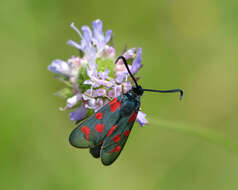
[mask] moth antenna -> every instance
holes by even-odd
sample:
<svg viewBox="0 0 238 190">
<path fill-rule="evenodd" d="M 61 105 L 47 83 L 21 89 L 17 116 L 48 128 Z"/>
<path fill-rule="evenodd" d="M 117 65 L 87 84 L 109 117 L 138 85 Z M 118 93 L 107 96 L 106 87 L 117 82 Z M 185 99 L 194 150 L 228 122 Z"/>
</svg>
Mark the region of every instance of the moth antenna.
<svg viewBox="0 0 238 190">
<path fill-rule="evenodd" d="M 116 63 L 121 59 L 122 59 L 125 66 L 127 70 L 134 82 L 136 86 L 136 87 L 140 87 L 139 86 L 136 80 L 129 69 L 127 62 L 124 56 L 120 56 L 116 59 L 115 63 Z"/>
<path fill-rule="evenodd" d="M 182 100 L 183 96 L 183 90 L 182 89 L 178 89 L 164 90 L 159 90 L 147 89 L 143 89 L 143 91 L 160 92 L 158 93 L 172 93 L 179 92 L 180 94 L 180 100 Z"/>
</svg>

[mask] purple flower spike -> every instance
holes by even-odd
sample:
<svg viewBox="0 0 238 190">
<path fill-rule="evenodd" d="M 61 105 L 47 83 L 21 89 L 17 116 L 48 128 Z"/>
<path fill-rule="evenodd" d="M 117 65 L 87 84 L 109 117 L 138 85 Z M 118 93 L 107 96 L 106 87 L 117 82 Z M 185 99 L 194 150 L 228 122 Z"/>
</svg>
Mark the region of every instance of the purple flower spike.
<svg viewBox="0 0 238 190">
<path fill-rule="evenodd" d="M 100 86 L 101 85 L 90 80 L 85 80 L 83 84 L 88 84 L 92 86 L 92 88 L 96 88 Z"/>
<path fill-rule="evenodd" d="M 97 89 L 95 92 L 95 95 L 98 96 L 105 96 L 106 94 L 106 90 L 103 88 L 99 88 L 101 89 Z"/>
<path fill-rule="evenodd" d="M 87 44 L 90 44 L 92 41 L 92 34 L 91 29 L 87 26 L 83 26 L 81 29 L 83 32 L 84 39 L 86 40 Z"/>
<path fill-rule="evenodd" d="M 136 121 L 142 126 L 140 127 L 144 126 L 147 122 L 148 123 L 147 119 L 145 118 L 146 116 L 147 115 L 143 112 L 139 111 L 137 116 Z"/>
<path fill-rule="evenodd" d="M 124 80 L 128 75 L 129 74 L 125 71 L 126 72 L 117 72 L 116 75 L 116 82 L 118 83 L 122 83 Z"/>
<path fill-rule="evenodd" d="M 83 39 L 83 37 L 81 33 L 77 27 L 75 26 L 73 22 L 72 22 L 70 26 L 71 27 L 77 32 L 79 36 Z"/>
<path fill-rule="evenodd" d="M 101 99 L 97 99 L 95 105 L 95 109 L 94 107 L 95 111 L 96 112 L 104 106 L 103 100 Z"/>
<path fill-rule="evenodd" d="M 99 42 L 103 41 L 104 39 L 102 28 L 103 27 L 102 22 L 102 21 L 98 19 L 96 20 L 92 23 L 94 35 L 95 40 L 97 40 Z"/>
<path fill-rule="evenodd" d="M 72 40 L 69 40 L 67 43 L 72 46 L 80 50 L 83 50 L 83 48 L 81 47 L 82 46 Z"/>
<path fill-rule="evenodd" d="M 104 72 L 98 72 L 99 77 L 103 80 L 110 78 L 108 76 L 109 72 L 108 68 L 107 70 L 106 68 Z"/>
<path fill-rule="evenodd" d="M 110 46 L 106 45 L 105 46 L 103 50 L 102 54 L 104 57 L 113 58 L 114 58 L 116 53 L 114 48 Z"/>
<path fill-rule="evenodd" d="M 95 107 L 96 99 L 93 97 L 89 97 L 88 95 L 84 94 L 83 93 L 83 97 L 84 101 L 87 101 L 87 103 L 85 103 L 85 107 L 90 109 L 94 109 Z"/>
<path fill-rule="evenodd" d="M 81 101 L 82 95 L 79 91 L 79 93 L 70 98 L 67 99 L 67 103 L 66 108 L 67 109 L 73 108 L 78 102 L 80 99 Z"/>
<path fill-rule="evenodd" d="M 130 68 L 132 74 L 134 74 L 138 72 L 142 65 L 141 64 L 142 48 L 138 48 L 138 49 L 135 60 L 133 62 L 131 67 Z"/>
<path fill-rule="evenodd" d="M 110 98 L 114 98 L 126 93 L 132 88 L 132 81 L 122 59 L 119 59 L 116 64 L 112 64 L 116 59 L 116 49 L 109 43 L 112 37 L 112 30 L 103 31 L 103 24 L 101 20 L 97 19 L 92 24 L 92 28 L 86 25 L 82 26 L 81 28 L 77 28 L 73 23 L 69 26 L 79 35 L 81 40 L 80 43 L 69 39 L 68 44 L 80 50 L 80 56 L 74 56 L 66 61 L 59 60 L 55 60 L 48 66 L 48 70 L 57 74 L 57 78 L 61 81 L 64 82 L 67 87 L 58 92 L 66 101 L 66 106 L 60 110 L 72 109 L 79 105 L 79 108 L 70 113 L 70 119 L 74 121 L 79 121 L 85 118 L 88 113 L 96 112 L 101 108 L 108 103 Z M 128 67 L 133 75 L 137 73 L 142 66 L 141 62 L 142 52 L 142 48 L 130 48 L 122 54 L 128 62 Z M 139 110 L 137 117 L 137 122 L 142 126 L 147 123 L 146 114 L 140 111 Z"/>
<path fill-rule="evenodd" d="M 108 94 L 109 97 L 114 98 L 120 96 L 122 92 L 122 89 L 120 85 L 116 85 L 116 86 L 112 88 L 113 89 L 109 91 Z"/>
<path fill-rule="evenodd" d="M 111 36 L 112 32 L 111 30 L 107 30 L 105 34 L 105 44 L 109 42 L 111 40 Z"/>
<path fill-rule="evenodd" d="M 95 90 L 91 89 L 89 89 L 85 91 L 87 92 L 83 93 L 92 97 L 96 97 Z"/>
<path fill-rule="evenodd" d="M 80 35 L 81 39 L 81 43 L 80 45 L 73 41 L 72 40 L 68 41 L 68 44 L 77 48 L 78 49 L 82 50 L 86 57 L 88 61 L 89 67 L 91 70 L 95 70 L 96 68 L 96 62 L 95 64 L 96 58 L 96 49 L 93 47 L 92 42 L 93 38 L 92 37 L 92 33 L 89 27 L 88 26 L 84 26 L 81 28 L 83 32 L 83 36 L 81 33 L 79 29 L 72 23 L 70 26 Z"/>
<path fill-rule="evenodd" d="M 75 111 L 70 113 L 70 119 L 74 121 L 79 121 L 85 118 L 86 114 L 87 114 L 88 110 L 89 109 L 85 108 L 84 104 L 81 104 L 79 108 Z"/>
<path fill-rule="evenodd" d="M 99 20 L 97 20 L 92 23 L 94 36 L 93 41 L 94 44 L 96 45 L 99 52 L 103 50 L 106 44 L 110 41 L 111 37 L 111 35 L 112 31 L 110 30 L 106 31 L 105 38 L 102 30 L 103 27 L 102 22 L 102 21 L 98 19 Z"/>
<path fill-rule="evenodd" d="M 100 79 L 96 77 L 92 76 L 91 79 L 91 80 L 97 84 L 97 85 L 101 86 L 101 85 L 106 87 L 109 88 L 113 86 L 113 83 L 111 81 L 103 80 Z"/>
<path fill-rule="evenodd" d="M 135 56 L 136 48 L 132 48 L 128 50 L 122 55 L 127 59 L 133 59 Z"/>
<path fill-rule="evenodd" d="M 70 68 L 67 62 L 65 62 L 61 60 L 55 60 L 48 66 L 48 70 L 52 72 L 57 74 L 61 74 L 69 76 L 70 74 Z"/>
</svg>

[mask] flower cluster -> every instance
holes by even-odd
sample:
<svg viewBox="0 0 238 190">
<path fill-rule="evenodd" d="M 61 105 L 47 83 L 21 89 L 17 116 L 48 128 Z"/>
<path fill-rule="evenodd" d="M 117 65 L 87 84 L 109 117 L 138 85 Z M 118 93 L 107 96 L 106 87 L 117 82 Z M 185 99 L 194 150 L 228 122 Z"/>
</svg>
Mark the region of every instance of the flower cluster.
<svg viewBox="0 0 238 190">
<path fill-rule="evenodd" d="M 65 83 L 68 86 L 55 94 L 66 99 L 66 106 L 61 110 L 72 109 L 76 108 L 77 109 L 70 113 L 70 119 L 74 121 L 79 121 L 99 110 L 103 106 L 108 103 L 111 99 L 116 97 L 130 90 L 132 87 L 131 79 L 124 65 L 120 59 L 115 65 L 116 53 L 115 48 L 111 46 L 112 34 L 112 30 L 107 30 L 104 35 L 102 28 L 102 20 L 97 20 L 92 23 L 93 31 L 87 26 L 81 27 L 81 32 L 72 22 L 71 26 L 78 34 L 81 38 L 81 44 L 71 40 L 67 43 L 79 50 L 79 56 L 73 56 L 66 61 L 58 60 L 60 59 L 55 60 L 48 66 L 48 70 L 56 74 L 56 78 Z M 136 74 L 142 66 L 141 62 L 142 48 L 132 48 L 125 51 L 123 55 L 128 61 L 130 70 L 132 74 Z M 146 114 L 140 111 L 137 116 L 137 120 L 141 126 L 142 126 L 148 122 L 145 118 Z"/>
</svg>

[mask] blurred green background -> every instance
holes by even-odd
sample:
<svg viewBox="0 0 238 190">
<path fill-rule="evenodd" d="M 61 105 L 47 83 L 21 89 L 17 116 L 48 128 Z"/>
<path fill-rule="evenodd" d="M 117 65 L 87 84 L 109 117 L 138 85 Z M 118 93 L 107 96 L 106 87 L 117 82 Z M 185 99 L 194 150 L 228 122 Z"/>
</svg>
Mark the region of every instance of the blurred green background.
<svg viewBox="0 0 238 190">
<path fill-rule="evenodd" d="M 0 9 L 0 114 L 0 189 L 13 190 L 46 190 L 85 189 L 141 190 L 145 189 L 160 190 L 198 190 L 202 189 L 217 190 L 238 189 L 238 117 L 238 76 L 238 23 L 238 2 L 234 0 L 227 1 L 217 0 L 172 0 L 162 1 L 148 0 L 116 1 L 102 0 L 98 1 L 28 0 L 1 0 Z M 68 142 L 68 135 L 75 126 L 69 119 L 67 112 L 61 112 L 57 109 L 65 104 L 64 100 L 52 95 L 64 85 L 53 78 L 53 74 L 47 71 L 47 67 L 54 58 L 66 59 L 77 53 L 75 49 L 65 44 L 70 39 L 80 41 L 79 37 L 69 26 L 72 21 L 78 26 L 89 25 L 98 17 L 104 21 L 104 30 L 112 28 L 118 56 L 126 43 L 128 47 L 143 47 L 143 68 L 138 75 L 143 78 L 139 81 L 144 87 L 162 89 L 183 88 L 185 92 L 184 99 L 180 103 L 176 94 L 170 95 L 147 93 L 142 97 L 142 110 L 148 114 L 150 125 L 143 128 L 136 125 L 123 152 L 113 165 L 106 167 L 89 155 L 88 150 L 81 150 L 71 147 Z"/>
</svg>

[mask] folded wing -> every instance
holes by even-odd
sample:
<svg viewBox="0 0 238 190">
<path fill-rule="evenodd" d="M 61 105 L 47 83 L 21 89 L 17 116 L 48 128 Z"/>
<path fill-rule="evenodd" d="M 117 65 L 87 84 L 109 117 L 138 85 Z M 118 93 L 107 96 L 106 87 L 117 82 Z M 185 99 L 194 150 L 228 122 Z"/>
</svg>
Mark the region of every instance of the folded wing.
<svg viewBox="0 0 238 190">
<path fill-rule="evenodd" d="M 100 156 L 103 164 L 105 165 L 109 165 L 113 163 L 117 158 L 120 154 L 125 145 L 126 142 L 131 131 L 135 120 L 137 115 L 138 110 L 136 110 L 129 115 L 130 116 L 120 118 L 120 120 L 113 126 L 115 127 L 114 131 L 105 138 L 103 143 L 102 146 Z"/>
</svg>

